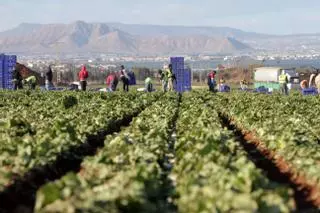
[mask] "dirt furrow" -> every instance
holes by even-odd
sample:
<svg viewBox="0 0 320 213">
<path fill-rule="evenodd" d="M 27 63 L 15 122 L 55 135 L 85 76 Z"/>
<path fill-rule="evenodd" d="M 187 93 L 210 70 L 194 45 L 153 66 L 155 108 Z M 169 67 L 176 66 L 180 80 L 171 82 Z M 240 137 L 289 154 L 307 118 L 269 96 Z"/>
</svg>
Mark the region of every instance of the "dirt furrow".
<svg viewBox="0 0 320 213">
<path fill-rule="evenodd" d="M 78 146 L 73 146 L 59 155 L 54 163 L 36 168 L 32 169 L 22 177 L 18 178 L 4 191 L 0 193 L 0 213 L 13 213 L 11 212 L 22 213 L 33 212 L 37 190 L 43 185 L 51 181 L 54 181 L 59 179 L 69 172 L 77 172 L 80 170 L 82 161 L 86 157 L 95 155 L 98 149 L 104 146 L 104 141 L 106 136 L 120 131 L 122 127 L 128 126 L 134 117 L 138 116 L 140 112 L 131 116 L 127 116 L 122 119 L 115 122 L 105 130 L 101 130 L 96 134 L 88 136 L 86 142 Z"/>
<path fill-rule="evenodd" d="M 181 97 L 181 93 L 179 96 L 179 102 L 177 110 L 175 112 L 174 117 L 170 126 L 171 126 L 171 130 L 169 133 L 170 136 L 168 140 L 168 151 L 160 162 L 159 164 L 162 169 L 162 175 L 161 179 L 162 183 L 162 189 L 164 197 L 163 198 L 167 206 L 168 212 L 173 213 L 177 212 L 177 206 L 173 203 L 175 192 L 175 184 L 171 177 L 170 178 L 171 172 L 174 166 L 175 156 L 175 144 L 177 139 L 176 136 L 176 126 L 179 114 L 182 95 Z"/>
<path fill-rule="evenodd" d="M 238 140 L 247 152 L 250 159 L 254 162 L 257 167 L 265 171 L 265 173 L 270 180 L 278 183 L 287 184 L 294 190 L 296 206 L 298 212 L 315 212 L 320 206 L 320 190 L 319 186 L 315 183 L 313 183 L 305 177 L 305 175 L 301 173 L 296 170 L 282 157 L 278 155 L 273 151 L 268 149 L 263 142 L 254 133 L 247 130 L 237 123 L 235 119 L 230 118 L 221 112 L 220 117 L 225 127 L 234 132 Z"/>
</svg>

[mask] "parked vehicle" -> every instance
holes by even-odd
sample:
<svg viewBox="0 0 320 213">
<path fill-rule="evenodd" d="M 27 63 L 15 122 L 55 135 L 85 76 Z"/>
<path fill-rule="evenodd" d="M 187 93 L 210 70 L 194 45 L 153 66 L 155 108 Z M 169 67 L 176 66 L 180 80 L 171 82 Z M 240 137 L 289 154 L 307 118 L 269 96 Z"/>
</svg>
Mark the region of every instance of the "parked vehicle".
<svg viewBox="0 0 320 213">
<path fill-rule="evenodd" d="M 300 87 L 300 83 L 299 76 L 295 69 L 295 68 L 288 69 L 284 69 L 280 67 L 263 67 L 255 69 L 254 80 L 254 85 L 255 89 L 263 87 L 268 88 L 269 92 L 271 92 L 274 90 L 278 90 L 280 89 L 280 85 L 278 81 L 280 75 L 283 70 L 287 76 L 289 81 L 288 86 L 289 90 L 295 89 L 299 89 Z"/>
</svg>

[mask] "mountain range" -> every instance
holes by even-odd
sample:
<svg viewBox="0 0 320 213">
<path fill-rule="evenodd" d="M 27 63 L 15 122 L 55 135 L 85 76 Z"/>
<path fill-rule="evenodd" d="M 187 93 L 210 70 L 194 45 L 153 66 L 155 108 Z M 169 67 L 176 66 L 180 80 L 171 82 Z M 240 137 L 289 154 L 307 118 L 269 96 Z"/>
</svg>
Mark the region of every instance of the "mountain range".
<svg viewBox="0 0 320 213">
<path fill-rule="evenodd" d="M 94 52 L 100 52 L 130 54 L 150 55 L 165 54 L 189 54 L 212 53 L 227 53 L 249 49 L 249 46 L 240 42 L 227 33 L 223 33 L 218 29 L 215 30 L 219 33 L 200 33 L 197 28 L 185 29 L 182 27 L 177 27 L 132 25 L 128 25 L 112 23 L 89 23 L 79 21 L 69 24 L 32 24 L 24 23 L 13 29 L 0 33 L 0 52 L 16 52 L 20 53 L 27 52 L 41 52 L 46 53 L 63 52 L 67 53 Z M 202 32 L 207 32 L 204 28 Z"/>
<path fill-rule="evenodd" d="M 0 52 L 31 53 L 89 53 L 114 53 L 123 54 L 146 55 L 181 54 L 221 54 L 253 51 L 257 49 L 270 50 L 289 49 L 309 48 L 320 49 L 320 35 L 316 34 L 312 35 L 296 35 L 280 36 L 261 34 L 225 27 L 197 27 L 175 26 L 140 25 L 116 23 L 87 23 L 80 20 L 70 24 L 34 24 L 24 23 L 13 29 L 6 31 L 0 33 Z"/>
</svg>

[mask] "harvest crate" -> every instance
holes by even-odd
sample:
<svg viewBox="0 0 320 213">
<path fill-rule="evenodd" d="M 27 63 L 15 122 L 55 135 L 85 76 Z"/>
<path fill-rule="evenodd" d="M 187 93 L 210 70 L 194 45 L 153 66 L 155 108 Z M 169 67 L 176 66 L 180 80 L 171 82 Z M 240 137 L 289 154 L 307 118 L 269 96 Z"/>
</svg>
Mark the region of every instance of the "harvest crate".
<svg viewBox="0 0 320 213">
<path fill-rule="evenodd" d="M 12 77 L 13 71 L 15 67 L 17 60 L 17 56 L 13 55 L 6 55 L 2 54 L 1 56 L 0 54 L 0 88 L 7 89 L 13 89 Z"/>
<path fill-rule="evenodd" d="M 3 68 L 4 60 L 4 56 L 2 53 L 0 56 L 0 88 L 4 88 L 4 68 L 3 70 L 4 66 Z"/>
<path fill-rule="evenodd" d="M 302 94 L 305 95 L 317 95 L 318 93 L 316 88 L 308 88 L 306 89 L 302 89 Z"/>
<path fill-rule="evenodd" d="M 184 58 L 185 57 L 172 57 L 170 58 L 170 62 L 172 65 L 173 73 L 174 73 L 177 79 L 177 83 L 175 85 L 174 83 L 174 88 L 177 92 L 181 92 L 190 91 L 191 89 L 191 70 L 189 69 L 185 69 Z"/>
</svg>

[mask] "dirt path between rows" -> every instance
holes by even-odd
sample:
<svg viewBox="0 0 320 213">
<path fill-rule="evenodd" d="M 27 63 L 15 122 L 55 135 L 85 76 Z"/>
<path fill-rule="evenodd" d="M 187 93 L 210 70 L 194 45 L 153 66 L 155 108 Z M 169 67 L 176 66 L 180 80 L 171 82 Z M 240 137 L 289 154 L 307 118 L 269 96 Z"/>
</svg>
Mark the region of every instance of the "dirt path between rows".
<svg viewBox="0 0 320 213">
<path fill-rule="evenodd" d="M 178 212 L 178 209 L 175 203 L 173 202 L 175 193 L 175 183 L 173 179 L 171 178 L 171 174 L 174 166 L 175 158 L 175 147 L 177 139 L 177 132 L 176 134 L 177 122 L 179 117 L 180 107 L 182 99 L 182 95 L 180 93 L 179 97 L 177 110 L 174 112 L 174 116 L 171 124 L 170 125 L 171 129 L 169 133 L 170 136 L 168 142 L 168 152 L 167 152 L 162 165 L 160 164 L 161 169 L 162 167 L 163 173 L 162 181 L 163 183 L 163 188 L 165 197 L 164 197 L 166 205 L 168 206 L 168 212 L 170 213 L 174 213 Z"/>
</svg>

